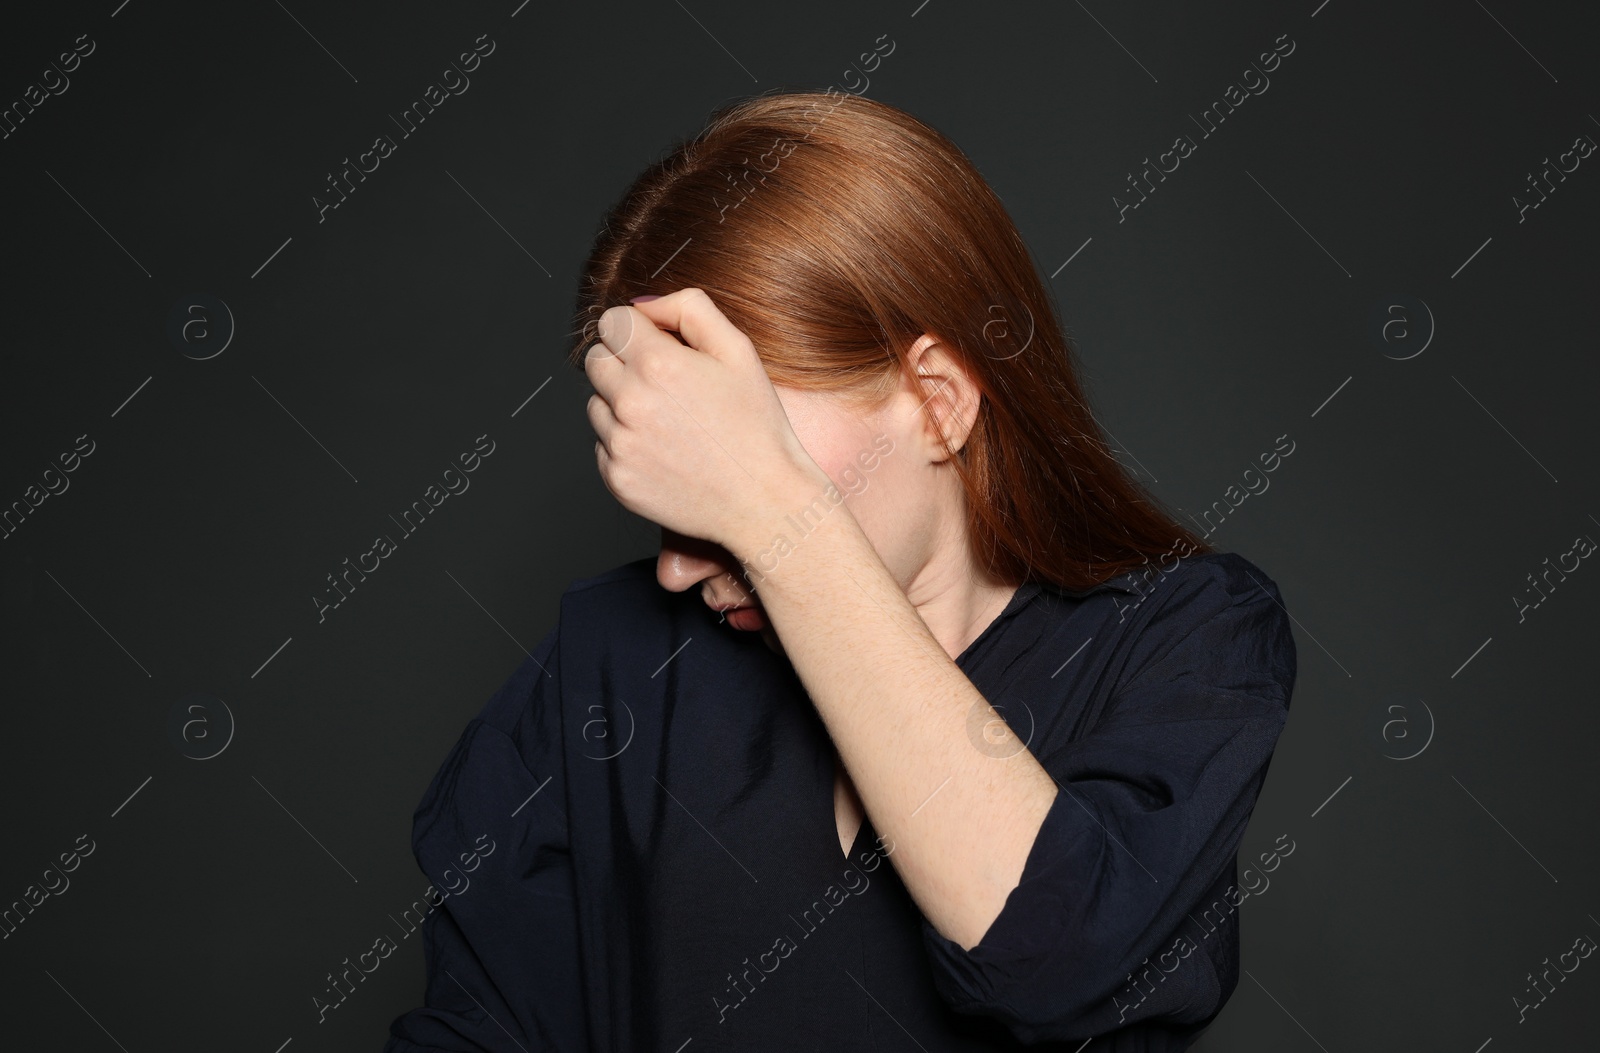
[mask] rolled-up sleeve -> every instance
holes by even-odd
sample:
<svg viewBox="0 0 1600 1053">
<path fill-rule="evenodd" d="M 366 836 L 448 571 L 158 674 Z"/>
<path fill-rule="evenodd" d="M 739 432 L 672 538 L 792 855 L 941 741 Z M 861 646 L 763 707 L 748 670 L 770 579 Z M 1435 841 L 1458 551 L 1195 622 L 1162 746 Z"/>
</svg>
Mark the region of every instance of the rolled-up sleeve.
<svg viewBox="0 0 1600 1053">
<path fill-rule="evenodd" d="M 1144 1020 L 1190 1025 L 1212 1017 L 1229 994 L 1196 936 L 1182 958 L 1173 953 L 1194 914 L 1233 863 L 1287 713 L 1295 675 L 1294 643 L 1276 586 L 1241 560 L 1223 565 L 1194 563 L 1190 576 L 1165 583 L 1171 591 L 1139 632 L 1131 652 L 1144 659 L 1111 696 L 1098 724 L 1077 740 L 1035 755 L 1060 786 L 1028 856 L 1019 883 L 980 942 L 968 951 L 922 922 L 939 995 L 956 1011 L 994 1016 L 1024 1042 L 1081 1040 Z M 1129 983 L 1159 961 L 1152 984 Z"/>
<path fill-rule="evenodd" d="M 427 902 L 434 906 L 421 925 L 427 974 L 423 1005 L 394 1019 L 383 1053 L 536 1053 L 587 1049 L 565 801 L 557 669 L 557 631 L 553 629 L 469 724 L 433 779 L 414 815 L 413 850 L 419 865 L 432 884 Z"/>
</svg>

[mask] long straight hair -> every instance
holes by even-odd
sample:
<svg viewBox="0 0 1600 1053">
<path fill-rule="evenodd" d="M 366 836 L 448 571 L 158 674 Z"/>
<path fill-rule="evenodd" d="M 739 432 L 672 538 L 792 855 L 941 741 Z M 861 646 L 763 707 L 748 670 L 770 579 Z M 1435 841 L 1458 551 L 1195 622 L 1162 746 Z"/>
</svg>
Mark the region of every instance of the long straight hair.
<svg viewBox="0 0 1600 1053">
<path fill-rule="evenodd" d="M 777 92 L 746 98 L 717 109 L 697 137 L 681 142 L 642 172 L 608 214 L 584 269 L 576 304 L 572 365 L 581 368 L 600 313 L 635 296 L 698 286 L 752 342 L 774 385 L 832 393 L 853 405 L 879 405 L 909 370 L 907 352 L 918 336 L 930 332 L 965 369 L 982 396 L 972 430 L 951 461 L 963 485 L 974 561 L 1012 585 L 1035 579 L 1078 591 L 1133 569 L 1212 549 L 1140 485 L 1112 454 L 1079 386 L 1074 348 L 1022 237 L 998 198 L 963 152 L 942 134 L 899 108 L 849 93 Z"/>
</svg>

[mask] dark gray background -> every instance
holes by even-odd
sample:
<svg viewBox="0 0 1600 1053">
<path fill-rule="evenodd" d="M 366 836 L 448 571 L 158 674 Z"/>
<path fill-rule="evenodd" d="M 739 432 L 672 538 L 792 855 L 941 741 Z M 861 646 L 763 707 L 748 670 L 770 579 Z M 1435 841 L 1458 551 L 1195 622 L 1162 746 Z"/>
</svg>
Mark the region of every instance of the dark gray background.
<svg viewBox="0 0 1600 1053">
<path fill-rule="evenodd" d="M 566 584 L 656 551 L 658 531 L 618 507 L 596 474 L 584 376 L 563 363 L 577 272 L 604 211 L 642 167 L 729 99 L 779 87 L 861 86 L 849 65 L 885 35 L 896 44 L 864 92 L 927 119 L 969 152 L 1017 220 L 1077 339 L 1100 418 L 1158 495 L 1198 515 L 1284 434 L 1296 449 L 1210 539 L 1255 561 L 1279 582 L 1296 626 L 1301 679 L 1240 866 L 1287 834 L 1297 848 L 1241 908 L 1245 976 L 1199 1050 L 1567 1049 L 1593 1030 L 1600 959 L 1589 959 L 1519 1023 L 1528 974 L 1584 936 L 1597 941 L 1593 658 L 1600 573 L 1586 562 L 1520 623 L 1512 597 L 1581 535 L 1596 537 L 1594 306 L 1600 157 L 1585 161 L 1519 223 L 1529 173 L 1599 129 L 1591 25 L 1573 4 L 1234 3 L 1204 12 L 1176 4 L 818 3 L 764 7 L 713 0 L 650 4 L 208 5 L 116 1 L 9 14 L 0 45 L 0 100 L 7 105 L 82 33 L 96 42 L 70 83 L 0 144 L 6 207 L 3 507 L 85 433 L 97 448 L 0 548 L 6 825 L 0 903 L 11 903 L 84 833 L 96 849 L 0 948 L 7 1049 L 377 1051 L 392 1017 L 421 1002 L 421 940 L 409 939 L 320 1025 L 311 997 L 429 886 L 408 852 L 412 808 L 465 723 L 553 623 Z M 458 495 L 320 625 L 310 597 L 484 433 L 498 445 Z M 312 195 L 484 32 L 497 48 L 450 100 L 320 224 Z M 1208 106 L 1284 33 L 1296 48 L 1253 96 L 1122 223 L 1111 199 Z M 227 750 L 205 762 L 184 757 L 167 733 L 173 706 L 195 691 L 223 700 L 237 724 Z M 238 329 L 223 353 L 194 361 L 167 337 L 168 316 L 198 295 L 225 301 Z M 1426 304 L 1405 338 L 1375 339 L 1370 314 L 1411 297 Z"/>
</svg>

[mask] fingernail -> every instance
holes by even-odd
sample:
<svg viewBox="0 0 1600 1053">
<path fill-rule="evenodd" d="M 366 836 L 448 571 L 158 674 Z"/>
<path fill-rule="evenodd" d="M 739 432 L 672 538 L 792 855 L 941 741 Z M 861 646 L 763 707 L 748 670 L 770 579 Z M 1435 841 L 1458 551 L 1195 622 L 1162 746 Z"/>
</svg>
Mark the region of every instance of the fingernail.
<svg viewBox="0 0 1600 1053">
<path fill-rule="evenodd" d="M 647 294 L 631 298 L 629 303 L 637 303 L 662 298 L 656 294 Z"/>
</svg>

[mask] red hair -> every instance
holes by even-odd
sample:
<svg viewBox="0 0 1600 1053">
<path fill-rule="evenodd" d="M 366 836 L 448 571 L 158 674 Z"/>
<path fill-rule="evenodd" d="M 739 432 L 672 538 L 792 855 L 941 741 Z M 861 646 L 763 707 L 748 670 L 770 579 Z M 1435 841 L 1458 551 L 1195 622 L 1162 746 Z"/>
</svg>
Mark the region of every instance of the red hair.
<svg viewBox="0 0 1600 1053">
<path fill-rule="evenodd" d="M 1133 479 L 1111 452 L 1077 381 L 1076 355 L 1027 247 L 1000 201 L 965 154 L 942 134 L 896 107 L 847 93 L 777 92 L 746 98 L 718 109 L 701 132 L 649 166 L 609 212 L 582 274 L 571 363 L 581 369 L 599 314 L 636 296 L 698 286 L 750 338 L 775 385 L 834 393 L 854 404 L 877 405 L 897 387 L 916 337 L 930 332 L 964 368 L 982 397 L 971 432 L 951 461 L 964 487 L 973 557 L 1000 581 L 1040 580 L 1078 591 L 1135 568 L 1212 549 Z"/>
</svg>

